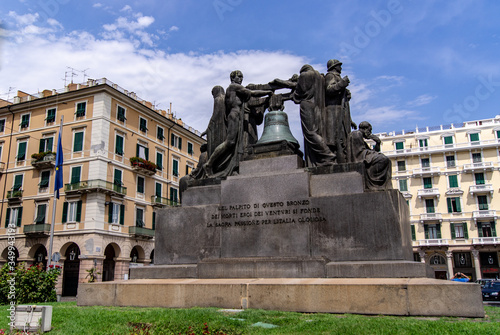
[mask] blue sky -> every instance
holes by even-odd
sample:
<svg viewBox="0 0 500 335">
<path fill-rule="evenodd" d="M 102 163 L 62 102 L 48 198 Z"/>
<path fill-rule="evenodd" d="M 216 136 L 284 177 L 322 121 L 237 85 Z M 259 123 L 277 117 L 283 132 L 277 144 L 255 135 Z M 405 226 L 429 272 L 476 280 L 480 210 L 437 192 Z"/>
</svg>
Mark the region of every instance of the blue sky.
<svg viewBox="0 0 500 335">
<path fill-rule="evenodd" d="M 276 78 L 288 79 L 304 64 L 311 64 L 320 72 L 325 73 L 327 59 L 336 58 L 343 62 L 343 74 L 349 76 L 352 95 L 351 112 L 356 123 L 366 120 L 373 124 L 375 132 L 385 132 L 495 117 L 500 111 L 500 2 L 486 1 L 430 1 L 426 0 L 326 1 L 199 0 L 137 1 L 99 0 L 5 0 L 0 3 L 0 98 L 11 98 L 18 89 L 32 94 L 45 89 L 63 89 L 65 79 L 70 82 L 71 68 L 76 69 L 73 82 L 84 82 L 84 75 L 94 79 L 105 77 L 146 100 L 154 102 L 158 108 L 167 109 L 171 102 L 176 116 L 200 131 L 205 129 L 212 111 L 211 88 L 216 85 L 228 86 L 230 72 L 239 68 L 244 74 L 244 83 L 264 83 Z M 292 131 L 297 138 L 301 137 L 297 105 L 288 102 L 285 110 L 289 116 Z"/>
</svg>

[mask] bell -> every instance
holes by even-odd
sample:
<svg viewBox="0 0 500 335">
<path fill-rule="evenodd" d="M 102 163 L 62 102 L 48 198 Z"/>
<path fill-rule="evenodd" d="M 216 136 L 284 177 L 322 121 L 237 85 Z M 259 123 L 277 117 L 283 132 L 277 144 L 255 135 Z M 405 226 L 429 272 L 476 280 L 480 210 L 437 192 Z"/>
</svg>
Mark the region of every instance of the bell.
<svg viewBox="0 0 500 335">
<path fill-rule="evenodd" d="M 299 147 L 299 144 L 292 134 L 289 128 L 288 117 L 286 113 L 280 110 L 277 110 L 268 112 L 265 116 L 264 125 L 264 129 L 262 135 L 258 141 L 257 141 L 256 145 L 268 144 L 270 143 L 286 141 L 293 144 L 294 146 Z"/>
</svg>

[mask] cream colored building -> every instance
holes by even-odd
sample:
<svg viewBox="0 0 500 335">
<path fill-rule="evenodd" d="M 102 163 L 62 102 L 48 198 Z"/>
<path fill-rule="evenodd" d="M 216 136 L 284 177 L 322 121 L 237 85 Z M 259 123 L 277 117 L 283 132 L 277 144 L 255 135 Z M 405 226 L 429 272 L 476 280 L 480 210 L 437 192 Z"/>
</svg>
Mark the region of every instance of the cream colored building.
<svg viewBox="0 0 500 335">
<path fill-rule="evenodd" d="M 381 151 L 391 159 L 393 187 L 399 189 L 407 201 L 410 209 L 414 256 L 415 260 L 428 263 L 435 271 L 436 278 L 448 279 L 456 272 L 462 272 L 470 276 L 475 280 L 483 278 L 496 278 L 500 276 L 499 262 L 500 240 L 497 236 L 496 227 L 497 213 L 500 209 L 500 115 L 492 119 L 465 122 L 446 126 L 428 127 L 386 134 L 378 134 L 382 141 Z"/>
<path fill-rule="evenodd" d="M 30 95 L 19 91 L 12 101 L 0 100 L 0 186 L 3 194 L 0 210 L 0 264 L 8 260 L 8 239 L 6 227 L 10 224 L 16 226 L 15 241 L 16 260 L 30 264 L 48 261 L 49 237 L 54 201 L 54 166 L 58 132 L 63 117 L 62 145 L 64 156 L 63 176 L 65 185 L 57 202 L 55 218 L 53 252 L 60 255 L 59 265 L 63 268 L 62 277 L 58 284 L 58 294 L 75 296 L 78 283 L 86 281 L 87 270 L 94 267 L 101 273 L 97 280 L 125 279 L 131 266 L 144 266 L 153 262 L 155 218 L 157 208 L 177 204 L 179 192 L 179 180 L 196 165 L 203 140 L 197 131 L 185 125 L 168 111 L 158 110 L 149 102 L 140 99 L 134 94 L 105 79 L 89 80 L 84 84 L 70 84 L 62 91 L 46 90 L 36 95 Z"/>
</svg>

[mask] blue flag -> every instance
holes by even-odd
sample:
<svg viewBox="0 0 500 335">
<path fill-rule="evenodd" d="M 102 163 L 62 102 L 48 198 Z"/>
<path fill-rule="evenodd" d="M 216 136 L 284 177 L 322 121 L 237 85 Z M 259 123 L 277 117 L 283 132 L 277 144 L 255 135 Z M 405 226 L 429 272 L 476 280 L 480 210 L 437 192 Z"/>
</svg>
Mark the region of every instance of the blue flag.
<svg viewBox="0 0 500 335">
<path fill-rule="evenodd" d="M 61 130 L 59 133 L 58 140 L 56 156 L 55 177 L 54 190 L 56 198 L 59 199 L 59 189 L 63 187 L 63 155 L 61 139 Z"/>
</svg>

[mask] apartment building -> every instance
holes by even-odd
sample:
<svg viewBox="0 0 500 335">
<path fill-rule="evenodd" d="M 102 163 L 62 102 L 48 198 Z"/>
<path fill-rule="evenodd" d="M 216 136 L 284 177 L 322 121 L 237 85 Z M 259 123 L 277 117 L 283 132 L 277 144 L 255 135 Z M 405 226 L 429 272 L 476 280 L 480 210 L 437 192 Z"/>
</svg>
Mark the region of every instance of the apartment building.
<svg viewBox="0 0 500 335">
<path fill-rule="evenodd" d="M 58 294 L 69 296 L 76 295 L 78 283 L 86 281 L 87 270 L 95 267 L 100 274 L 98 280 L 106 281 L 127 278 L 129 267 L 150 265 L 154 259 L 154 237 L 156 212 L 160 207 L 176 205 L 178 201 L 179 179 L 196 166 L 203 140 L 198 132 L 174 117 L 171 112 L 157 109 L 149 102 L 141 99 L 106 79 L 90 80 L 83 84 L 70 84 L 60 91 L 46 90 L 33 96 L 20 91 L 12 101 L 0 100 L 0 186 L 3 194 L 0 209 L 0 263 L 4 264 L 9 259 L 7 225 L 16 226 L 15 239 L 15 262 L 40 263 L 48 264 L 49 236 L 54 204 L 55 154 L 60 125 L 63 117 L 62 144 L 64 158 L 63 173 L 64 185 L 56 205 L 53 250 L 57 265 L 62 266 L 62 276 L 57 286 Z"/>
<path fill-rule="evenodd" d="M 381 151 L 392 160 L 392 169 L 393 187 L 400 190 L 410 207 L 414 259 L 429 264 L 434 270 L 436 278 L 449 279 L 457 272 L 465 273 L 474 280 L 484 278 L 496 278 L 500 276 L 499 260 L 500 242 L 496 230 L 497 212 L 500 208 L 500 115 L 492 119 L 470 121 L 443 126 L 419 128 L 407 131 L 378 134 L 382 141 Z"/>
</svg>

